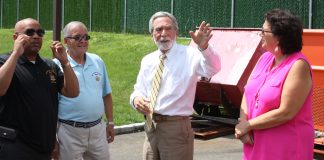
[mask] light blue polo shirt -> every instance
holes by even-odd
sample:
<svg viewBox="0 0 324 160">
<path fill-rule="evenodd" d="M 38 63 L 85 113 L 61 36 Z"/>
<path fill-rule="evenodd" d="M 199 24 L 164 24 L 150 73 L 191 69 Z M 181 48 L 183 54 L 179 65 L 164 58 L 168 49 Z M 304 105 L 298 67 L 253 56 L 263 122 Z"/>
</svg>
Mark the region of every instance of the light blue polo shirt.
<svg viewBox="0 0 324 160">
<path fill-rule="evenodd" d="M 111 92 L 111 88 L 108 77 L 105 65 L 102 59 L 97 55 L 86 52 L 86 60 L 84 65 L 80 65 L 69 56 L 68 57 L 69 62 L 75 73 L 78 79 L 80 88 L 80 93 L 78 97 L 73 98 L 69 98 L 59 94 L 59 105 L 58 118 L 60 119 L 76 121 L 81 122 L 90 122 L 94 121 L 98 119 L 103 115 L 104 111 L 104 106 L 103 97 Z M 52 60 L 61 67 L 60 62 L 56 59 Z"/>
</svg>

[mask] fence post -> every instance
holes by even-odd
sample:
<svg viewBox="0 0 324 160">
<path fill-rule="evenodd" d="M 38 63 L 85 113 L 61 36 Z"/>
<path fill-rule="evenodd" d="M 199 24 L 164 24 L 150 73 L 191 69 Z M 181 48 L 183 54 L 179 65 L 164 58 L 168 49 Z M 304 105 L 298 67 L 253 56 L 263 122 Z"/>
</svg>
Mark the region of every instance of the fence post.
<svg viewBox="0 0 324 160">
<path fill-rule="evenodd" d="M 17 2 L 16 6 L 17 5 L 16 9 L 17 7 L 16 16 L 16 22 L 18 22 L 19 18 L 19 7 L 20 9 L 19 4 L 19 0 L 15 1 Z"/>
<path fill-rule="evenodd" d="M 174 7 L 173 9 L 174 5 L 174 1 L 172 0 L 171 1 L 171 13 L 173 16 L 174 12 L 173 14 Z"/>
<path fill-rule="evenodd" d="M 39 2 L 40 4 L 39 0 L 37 0 L 37 20 L 40 21 L 39 17 L 40 7 Z"/>
<path fill-rule="evenodd" d="M 92 29 L 92 0 L 90 0 L 90 4 L 89 15 L 90 20 L 89 21 L 89 30 L 91 33 Z"/>
<path fill-rule="evenodd" d="M 231 26 L 229 27 L 233 28 L 234 26 L 234 15 L 235 11 L 234 13 L 235 9 L 235 0 L 232 0 L 231 7 Z"/>
<path fill-rule="evenodd" d="M 123 31 L 125 33 L 126 33 L 127 21 L 127 0 L 124 0 L 124 4 L 125 2 L 124 7 L 124 23 L 123 28 L 124 26 Z"/>
<path fill-rule="evenodd" d="M 308 28 L 311 29 L 312 27 L 312 0 L 309 0 L 309 16 L 308 14 L 309 19 Z"/>
<path fill-rule="evenodd" d="M 3 7 L 4 9 L 3 5 L 3 3 L 4 5 L 3 0 L 1 0 L 1 18 L 0 16 L 1 20 L 0 24 L 1 23 L 0 25 L 2 26 L 0 26 L 2 30 L 3 26 Z"/>
<path fill-rule="evenodd" d="M 65 7 L 64 3 L 65 5 L 65 0 L 62 0 L 62 6 L 61 4 L 62 8 L 61 22 L 61 29 L 64 28 L 64 13 L 65 15 L 64 11 L 65 13 L 64 5 Z"/>
<path fill-rule="evenodd" d="M 60 41 L 61 39 L 61 13 L 62 5 L 61 0 L 53 0 L 53 5 L 54 3 L 53 8 L 53 40 L 56 41 Z"/>
</svg>

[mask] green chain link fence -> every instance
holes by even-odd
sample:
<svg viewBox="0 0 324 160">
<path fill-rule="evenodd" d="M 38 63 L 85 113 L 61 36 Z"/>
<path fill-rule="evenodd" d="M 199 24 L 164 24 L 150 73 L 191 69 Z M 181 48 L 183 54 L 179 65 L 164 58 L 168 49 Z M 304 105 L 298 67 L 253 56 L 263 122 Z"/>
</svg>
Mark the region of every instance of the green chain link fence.
<svg viewBox="0 0 324 160">
<path fill-rule="evenodd" d="M 204 20 L 210 23 L 214 27 L 260 28 L 264 20 L 264 13 L 273 8 L 285 8 L 294 12 L 300 16 L 306 29 L 310 27 L 315 29 L 324 28 L 324 0 L 62 0 L 63 8 L 62 26 L 71 21 L 77 20 L 86 24 L 90 30 L 95 31 L 138 33 L 148 33 L 148 22 L 151 15 L 158 11 L 165 11 L 173 13 L 178 20 L 180 31 L 180 36 L 188 36 L 188 32 L 196 27 Z M 28 17 L 38 19 L 45 29 L 52 30 L 53 21 L 53 0 L 0 0 L 1 14 L 1 28 L 13 28 L 16 22 L 21 19 Z"/>
</svg>

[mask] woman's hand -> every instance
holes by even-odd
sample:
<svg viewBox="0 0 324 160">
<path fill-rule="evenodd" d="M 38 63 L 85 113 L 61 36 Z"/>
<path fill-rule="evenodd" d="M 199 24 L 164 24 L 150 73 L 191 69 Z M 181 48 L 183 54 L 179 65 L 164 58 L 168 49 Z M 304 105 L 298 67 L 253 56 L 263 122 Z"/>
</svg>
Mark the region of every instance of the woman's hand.
<svg viewBox="0 0 324 160">
<path fill-rule="evenodd" d="M 250 127 L 249 121 L 245 120 L 244 120 L 240 122 L 235 126 L 235 136 L 238 140 L 239 139 L 244 135 L 246 134 L 251 130 Z"/>
<path fill-rule="evenodd" d="M 254 141 L 254 140 L 252 132 L 250 132 L 244 135 L 239 138 L 242 143 L 247 144 L 253 145 Z"/>
</svg>

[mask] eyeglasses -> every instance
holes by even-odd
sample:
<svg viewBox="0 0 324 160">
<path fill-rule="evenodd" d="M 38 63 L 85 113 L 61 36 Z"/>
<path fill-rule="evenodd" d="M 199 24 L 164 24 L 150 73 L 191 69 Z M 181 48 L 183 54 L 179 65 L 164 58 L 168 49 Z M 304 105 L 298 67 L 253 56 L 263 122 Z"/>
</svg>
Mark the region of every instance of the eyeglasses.
<svg viewBox="0 0 324 160">
<path fill-rule="evenodd" d="M 36 30 L 31 28 L 29 29 L 25 29 L 27 30 L 23 33 L 28 36 L 29 36 L 29 37 L 34 35 L 36 33 L 39 37 L 43 37 L 45 33 L 46 32 L 42 29 L 38 29 Z"/>
<path fill-rule="evenodd" d="M 92 38 L 88 35 L 81 36 L 77 35 L 78 36 L 71 37 L 67 37 L 65 38 L 73 39 L 80 42 L 83 38 L 85 41 L 91 40 L 89 39 Z"/>
<path fill-rule="evenodd" d="M 260 29 L 261 33 L 261 34 L 268 33 L 274 33 L 270 30 L 265 30 L 262 28 Z"/>
</svg>

